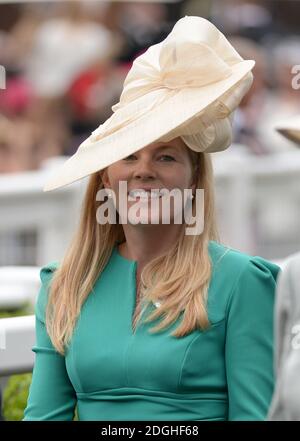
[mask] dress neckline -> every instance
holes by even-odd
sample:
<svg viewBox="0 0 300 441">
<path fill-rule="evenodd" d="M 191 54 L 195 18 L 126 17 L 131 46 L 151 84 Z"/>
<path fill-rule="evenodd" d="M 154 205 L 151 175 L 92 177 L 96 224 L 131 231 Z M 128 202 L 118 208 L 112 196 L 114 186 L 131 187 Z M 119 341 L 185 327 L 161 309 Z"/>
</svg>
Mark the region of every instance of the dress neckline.
<svg viewBox="0 0 300 441">
<path fill-rule="evenodd" d="M 137 261 L 135 260 L 129 259 L 125 257 L 120 253 L 119 248 L 118 249 L 119 244 L 117 242 L 114 247 L 115 253 L 119 259 L 120 259 L 125 262 L 132 264 L 137 264 Z"/>
</svg>

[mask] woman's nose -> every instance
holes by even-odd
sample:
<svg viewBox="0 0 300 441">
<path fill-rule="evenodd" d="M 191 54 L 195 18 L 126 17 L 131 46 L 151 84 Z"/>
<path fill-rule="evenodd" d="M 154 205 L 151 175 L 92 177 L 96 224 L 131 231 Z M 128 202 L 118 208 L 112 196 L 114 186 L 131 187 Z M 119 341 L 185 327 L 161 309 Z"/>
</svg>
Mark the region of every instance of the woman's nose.
<svg viewBox="0 0 300 441">
<path fill-rule="evenodd" d="M 135 178 L 155 178 L 156 174 L 154 165 L 150 159 L 141 159 L 137 161 L 135 169 L 133 174 Z"/>
</svg>

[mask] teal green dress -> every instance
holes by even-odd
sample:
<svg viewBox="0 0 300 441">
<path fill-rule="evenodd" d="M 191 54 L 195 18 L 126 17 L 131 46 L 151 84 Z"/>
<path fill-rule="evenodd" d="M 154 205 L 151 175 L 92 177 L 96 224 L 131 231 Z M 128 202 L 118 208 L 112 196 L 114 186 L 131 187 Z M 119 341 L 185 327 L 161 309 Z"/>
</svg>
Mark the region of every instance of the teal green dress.
<svg viewBox="0 0 300 441">
<path fill-rule="evenodd" d="M 47 287 L 57 263 L 52 263 L 42 268 L 40 275 L 42 282 L 36 305 L 36 343 L 33 349 L 36 355 L 31 386 L 23 421 L 38 420 L 73 420 L 76 404 L 79 420 L 130 420 L 141 421 L 178 420 L 185 421 L 208 420 L 265 420 L 273 391 L 273 310 L 275 285 L 279 267 L 260 257 L 253 257 L 211 241 L 208 247 L 213 269 L 208 295 L 208 316 L 212 325 L 208 330 L 202 331 L 198 329 L 180 339 L 169 335 L 178 326 L 178 321 L 162 332 L 150 334 L 148 330 L 161 319 L 138 326 L 136 333 L 132 332 L 132 318 L 135 307 L 137 262 L 121 256 L 116 245 L 105 268 L 83 306 L 65 357 L 56 352 L 45 329 L 45 309 L 47 298 Z M 148 308 L 157 308 L 153 303 Z"/>
</svg>

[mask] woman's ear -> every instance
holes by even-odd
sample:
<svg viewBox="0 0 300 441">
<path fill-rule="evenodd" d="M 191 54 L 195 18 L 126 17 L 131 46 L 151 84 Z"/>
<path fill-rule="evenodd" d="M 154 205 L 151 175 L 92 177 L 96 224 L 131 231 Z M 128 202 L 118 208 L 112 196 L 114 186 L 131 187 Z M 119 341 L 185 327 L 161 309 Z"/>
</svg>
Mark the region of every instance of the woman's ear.
<svg viewBox="0 0 300 441">
<path fill-rule="evenodd" d="M 101 179 L 103 183 L 104 187 L 109 187 L 110 189 L 110 184 L 107 171 L 107 168 L 104 169 L 99 172 L 99 174 Z"/>
</svg>

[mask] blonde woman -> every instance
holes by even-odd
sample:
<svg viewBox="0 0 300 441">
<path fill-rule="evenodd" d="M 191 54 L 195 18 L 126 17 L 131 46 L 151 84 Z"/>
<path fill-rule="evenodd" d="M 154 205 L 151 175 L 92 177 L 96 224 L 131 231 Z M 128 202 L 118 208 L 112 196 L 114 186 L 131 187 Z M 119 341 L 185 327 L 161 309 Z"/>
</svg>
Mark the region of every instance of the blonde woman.
<svg viewBox="0 0 300 441">
<path fill-rule="evenodd" d="M 41 270 L 41 287 L 36 306 L 36 357 L 29 397 L 23 420 L 72 420 L 77 405 L 78 420 L 265 420 L 273 389 L 273 301 L 278 267 L 260 257 L 252 257 L 219 244 L 215 215 L 213 177 L 210 153 L 226 149 L 231 143 L 231 115 L 251 85 L 253 61 L 243 60 L 216 27 L 203 18 L 186 16 L 178 21 L 167 38 L 137 58 L 125 80 L 120 102 L 113 107 L 113 115 L 90 136 L 47 184 L 44 191 L 50 191 L 90 175 L 78 229 L 62 261 L 50 263 Z M 164 201 L 174 189 L 177 195 L 188 194 L 178 206 L 176 197 L 169 205 L 169 222 L 165 223 Z M 116 216 L 104 224 L 104 205 L 116 208 Z M 175 217 L 184 212 L 191 207 L 190 216 L 177 223 Z M 187 225 L 195 225 L 200 218 L 200 229 L 187 233 Z M 129 213 L 139 203 L 138 222 Z M 104 201 L 98 194 L 104 190 L 109 197 Z M 125 198 L 121 183 L 126 187 Z"/>
</svg>

